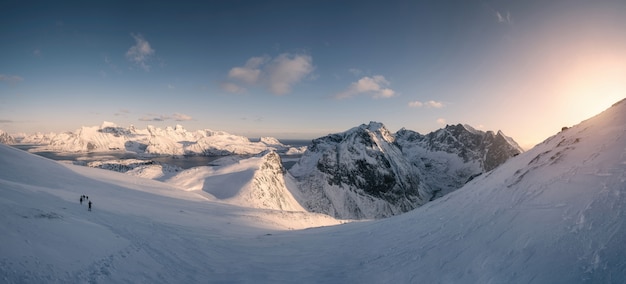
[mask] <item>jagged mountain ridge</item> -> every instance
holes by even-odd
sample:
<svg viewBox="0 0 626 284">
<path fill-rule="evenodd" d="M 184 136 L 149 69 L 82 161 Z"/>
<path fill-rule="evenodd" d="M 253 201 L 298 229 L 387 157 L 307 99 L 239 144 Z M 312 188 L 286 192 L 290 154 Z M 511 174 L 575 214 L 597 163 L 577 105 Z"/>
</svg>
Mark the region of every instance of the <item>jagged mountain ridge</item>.
<svg viewBox="0 0 626 284">
<path fill-rule="evenodd" d="M 43 134 L 39 133 L 34 135 L 24 137 L 21 143 L 29 143 L 42 145 L 38 150 L 46 151 L 71 152 L 129 151 L 142 155 L 208 155 L 257 154 L 266 150 L 288 151 L 289 147 L 282 144 L 275 138 L 266 137 L 257 142 L 252 142 L 246 137 L 230 134 L 226 132 L 208 130 L 188 131 L 180 125 L 163 129 L 149 126 L 145 129 L 137 129 L 132 125 L 127 128 L 121 127 L 109 122 L 104 122 L 101 126 L 83 127 L 73 132 Z"/>
<path fill-rule="evenodd" d="M 511 138 L 507 137 L 501 132 L 485 132 L 463 125 L 449 125 L 444 128 L 425 135 L 409 130 L 403 129 L 392 135 L 382 123 L 370 122 L 341 133 L 333 134 L 316 139 L 300 160 L 290 171 L 297 181 L 302 198 L 301 203 L 309 210 L 347 219 L 382 218 L 409 211 L 423 204 L 459 188 L 473 177 L 490 170 L 523 151 Z"/>
</svg>

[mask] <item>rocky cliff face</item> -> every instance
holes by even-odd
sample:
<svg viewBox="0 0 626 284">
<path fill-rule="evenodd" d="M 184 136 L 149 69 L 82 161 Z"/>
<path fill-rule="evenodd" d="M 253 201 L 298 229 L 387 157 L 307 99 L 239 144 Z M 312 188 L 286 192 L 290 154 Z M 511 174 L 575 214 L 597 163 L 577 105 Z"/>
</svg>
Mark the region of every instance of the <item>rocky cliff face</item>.
<svg viewBox="0 0 626 284">
<path fill-rule="evenodd" d="M 254 173 L 250 188 L 244 194 L 243 198 L 248 200 L 250 204 L 257 204 L 256 208 L 262 208 L 289 211 L 305 211 L 293 197 L 291 193 L 287 188 L 284 176 L 286 172 L 282 165 L 281 157 L 274 151 L 260 154 L 262 160 L 258 168 Z"/>
<path fill-rule="evenodd" d="M 290 171 L 298 182 L 302 197 L 300 202 L 309 210 L 347 219 L 383 218 L 411 210 L 435 198 L 439 197 L 460 187 L 471 178 L 493 168 L 522 151 L 512 140 L 501 133 L 483 132 L 464 125 L 449 126 L 426 135 L 403 129 L 392 135 L 381 123 L 371 122 L 338 134 L 332 134 L 315 140 L 300 160 Z"/>
<path fill-rule="evenodd" d="M 407 211 L 431 198 L 428 191 L 420 190 L 419 183 L 419 176 L 398 147 L 394 145 L 394 137 L 381 123 L 371 123 L 367 125 L 362 125 L 345 132 L 316 139 L 300 160 L 289 172 L 299 181 L 303 199 L 301 203 L 311 211 L 325 213 L 340 218 L 381 218 Z"/>
</svg>

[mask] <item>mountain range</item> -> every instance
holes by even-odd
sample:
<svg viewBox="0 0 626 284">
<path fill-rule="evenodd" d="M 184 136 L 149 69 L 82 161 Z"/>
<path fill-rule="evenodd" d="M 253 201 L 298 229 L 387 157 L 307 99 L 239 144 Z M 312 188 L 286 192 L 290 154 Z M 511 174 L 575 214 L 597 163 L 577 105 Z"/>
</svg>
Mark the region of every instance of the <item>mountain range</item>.
<svg viewBox="0 0 626 284">
<path fill-rule="evenodd" d="M 296 281 L 300 283 L 622 283 L 626 278 L 626 244 L 626 118 L 626 100 L 622 100 L 600 114 L 555 134 L 533 148 L 468 181 L 460 188 L 404 214 L 374 221 L 343 222 L 321 214 L 299 211 L 253 208 L 224 203 L 213 198 L 223 183 L 205 184 L 207 190 L 185 190 L 172 184 L 81 166 L 60 163 L 0 144 L 0 262 L 0 276 L 3 283 L 271 283 Z M 276 158 L 270 151 L 251 158 L 217 161 L 215 169 L 223 181 L 254 180 L 280 185 L 281 181 L 267 182 L 263 176 L 253 180 L 257 168 L 273 177 L 285 170 L 271 166 Z M 375 135 L 385 133 L 379 125 L 371 124 L 361 127 Z M 87 194 L 94 205 L 91 212 L 77 198 Z M 284 179 L 286 188 L 299 180 Z M 380 157 L 370 152 L 367 159 Z"/>
<path fill-rule="evenodd" d="M 304 150 L 284 145 L 275 138 L 265 137 L 258 142 L 251 142 L 248 138 L 219 131 L 207 130 L 188 132 L 180 125 L 163 129 L 150 126 L 146 129 L 124 128 L 105 122 L 101 127 L 83 127 L 76 131 L 59 134 L 26 136 L 21 142 L 49 141 L 37 150 L 69 152 L 128 151 L 144 156 L 163 155 L 213 155 L 254 154 L 267 160 L 262 166 L 257 162 L 228 158 L 226 163 L 183 171 L 179 168 L 152 161 L 132 160 L 81 162 L 77 164 L 113 170 L 175 184 L 189 190 L 203 190 L 216 200 L 256 208 L 302 210 L 326 214 L 341 219 L 370 219 L 383 218 L 407 212 L 457 189 L 476 176 L 489 171 L 523 151 L 514 141 L 501 132 L 479 131 L 467 125 L 450 125 L 425 135 L 406 129 L 391 134 L 382 123 L 372 122 L 338 133 L 316 139 Z M 286 154 L 304 153 L 289 171 L 284 169 L 280 156 L 276 155 L 276 151 Z M 234 168 L 250 172 L 243 181 L 224 180 L 220 172 L 232 172 Z M 217 192 L 202 184 L 216 185 L 218 181 L 223 184 Z M 282 169 L 268 172 L 262 169 Z"/>
<path fill-rule="evenodd" d="M 19 140 L 21 144 L 41 145 L 34 151 L 46 151 L 83 153 L 92 152 L 121 151 L 132 152 L 142 156 L 166 155 L 171 156 L 198 155 L 235 155 L 256 154 L 269 149 L 284 152 L 291 149 L 274 138 L 270 137 L 263 137 L 257 142 L 251 142 L 249 138 L 220 131 L 205 130 L 188 131 L 180 125 L 163 129 L 148 125 L 147 129 L 138 129 L 133 126 L 126 128 L 118 126 L 110 122 L 104 122 L 101 126 L 83 127 L 72 132 L 27 135 Z M 298 153 L 298 148 L 290 150 Z"/>
<path fill-rule="evenodd" d="M 291 168 L 290 172 L 298 182 L 299 195 L 303 196 L 301 203 L 310 211 L 324 213 L 341 219 L 367 219 L 387 217 L 408 211 L 457 189 L 476 176 L 493 169 L 510 158 L 524 152 L 512 139 L 499 132 L 483 132 L 466 125 L 450 125 L 426 135 L 403 129 L 394 134 L 390 133 L 382 123 L 370 122 L 341 133 L 333 134 L 314 140 L 297 164 Z"/>
</svg>

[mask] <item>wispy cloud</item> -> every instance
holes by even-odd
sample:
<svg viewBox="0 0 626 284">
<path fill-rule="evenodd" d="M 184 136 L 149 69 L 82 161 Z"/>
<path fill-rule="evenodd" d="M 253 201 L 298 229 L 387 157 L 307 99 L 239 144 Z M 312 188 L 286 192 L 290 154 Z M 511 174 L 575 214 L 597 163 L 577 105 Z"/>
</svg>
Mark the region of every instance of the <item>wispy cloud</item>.
<svg viewBox="0 0 626 284">
<path fill-rule="evenodd" d="M 115 113 L 114 115 L 117 116 L 125 116 L 131 113 L 131 111 L 127 109 L 121 109 L 121 110 Z"/>
<path fill-rule="evenodd" d="M 13 75 L 8 75 L 0 74 L 0 82 L 5 82 L 10 84 L 13 85 L 19 82 L 23 81 L 23 78 L 19 76 Z"/>
<path fill-rule="evenodd" d="M 408 103 L 408 106 L 411 107 L 417 108 L 421 107 L 436 108 L 440 108 L 444 107 L 444 103 L 439 101 L 430 100 L 426 102 L 416 101 L 412 101 Z"/>
<path fill-rule="evenodd" d="M 284 95 L 291 92 L 294 85 L 298 83 L 311 73 L 314 69 L 311 56 L 304 54 L 297 54 L 283 53 L 274 58 L 266 56 L 250 58 L 243 67 L 233 67 L 228 74 L 229 79 L 233 79 L 245 84 L 252 85 L 263 85 L 272 93 L 276 95 Z M 243 88 L 231 82 L 226 82 L 221 85 L 223 90 L 235 93 L 242 93 Z"/>
<path fill-rule="evenodd" d="M 179 113 L 175 113 L 172 115 L 172 119 L 176 121 L 189 121 L 194 119 L 191 116 Z"/>
<path fill-rule="evenodd" d="M 446 121 L 447 120 L 443 118 L 439 118 L 435 121 L 439 124 L 442 124 L 443 125 L 447 123 Z"/>
<path fill-rule="evenodd" d="M 42 53 L 40 49 L 34 49 L 33 51 L 33 55 L 38 57 L 41 56 Z"/>
<path fill-rule="evenodd" d="M 395 91 L 389 88 L 390 83 L 386 80 L 384 76 L 378 75 L 370 77 L 363 77 L 357 81 L 352 83 L 347 90 L 337 94 L 335 97 L 341 99 L 352 97 L 361 94 L 368 94 L 375 98 L 389 98 L 395 96 Z"/>
<path fill-rule="evenodd" d="M 363 75 L 364 72 L 361 70 L 357 68 L 350 68 L 348 71 L 355 76 L 358 76 Z"/>
<path fill-rule="evenodd" d="M 499 23 L 512 24 L 512 20 L 510 12 L 502 13 L 498 11 L 495 11 L 495 15 Z"/>
<path fill-rule="evenodd" d="M 139 66 L 146 71 L 150 71 L 150 66 L 148 63 L 155 52 L 148 41 L 144 39 L 142 35 L 130 34 L 135 40 L 135 45 L 131 46 L 129 50 L 126 53 L 126 58 L 133 63 Z"/>
<path fill-rule="evenodd" d="M 220 84 L 220 88 L 225 91 L 231 93 L 235 94 L 239 94 L 246 93 L 246 89 L 236 84 L 229 82 L 223 82 L 221 83 Z"/>
<path fill-rule="evenodd" d="M 423 105 L 423 103 L 419 101 L 412 101 L 408 103 L 408 106 L 411 107 L 416 107 L 414 108 L 422 107 Z"/>
<path fill-rule="evenodd" d="M 482 2 L 483 6 L 490 11 L 490 13 L 494 16 L 498 23 L 509 24 L 513 24 L 513 19 L 511 14 L 508 10 L 505 12 L 500 12 L 503 10 L 494 8 L 486 2 Z"/>
<path fill-rule="evenodd" d="M 189 121 L 194 119 L 191 116 L 179 113 L 175 113 L 171 115 L 157 114 L 148 114 L 144 116 L 139 118 L 140 121 L 164 121 L 168 120 L 181 121 Z"/>
<path fill-rule="evenodd" d="M 0 119 L 0 123 L 13 123 L 14 121 L 6 119 Z"/>
<path fill-rule="evenodd" d="M 147 115 L 142 117 L 141 118 L 140 116 L 139 121 L 164 121 L 170 118 L 168 117 L 170 116 L 162 115 Z"/>
</svg>

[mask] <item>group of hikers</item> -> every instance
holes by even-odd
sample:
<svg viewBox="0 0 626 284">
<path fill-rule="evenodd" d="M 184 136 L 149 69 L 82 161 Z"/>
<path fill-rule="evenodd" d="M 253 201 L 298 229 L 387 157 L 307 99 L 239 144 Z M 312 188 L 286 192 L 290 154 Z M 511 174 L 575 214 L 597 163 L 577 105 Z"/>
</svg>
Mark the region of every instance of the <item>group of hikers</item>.
<svg viewBox="0 0 626 284">
<path fill-rule="evenodd" d="M 90 200 L 89 202 L 89 197 L 86 195 L 81 195 L 80 200 L 80 202 L 81 206 L 84 200 L 88 201 L 88 211 L 91 211 L 92 206 L 92 202 Z"/>
</svg>

